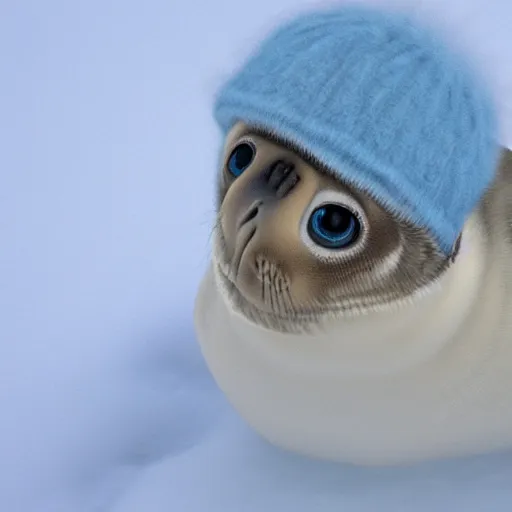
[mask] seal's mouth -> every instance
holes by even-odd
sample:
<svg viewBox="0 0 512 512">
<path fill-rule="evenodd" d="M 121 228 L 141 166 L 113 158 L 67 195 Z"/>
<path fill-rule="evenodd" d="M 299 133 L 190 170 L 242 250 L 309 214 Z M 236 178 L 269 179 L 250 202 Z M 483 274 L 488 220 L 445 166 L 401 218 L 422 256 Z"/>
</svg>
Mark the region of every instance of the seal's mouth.
<svg viewBox="0 0 512 512">
<path fill-rule="evenodd" d="M 243 295 L 236 283 L 236 277 L 227 273 L 224 269 L 222 264 L 216 262 L 214 266 L 215 268 L 215 273 L 220 281 L 220 283 L 227 293 L 228 299 L 233 308 L 245 315 L 247 318 L 260 324 L 259 320 L 264 317 L 269 318 L 271 317 L 277 321 L 290 321 L 296 319 L 294 314 L 294 318 L 276 313 L 272 313 L 262 310 L 255 304 Z"/>
<path fill-rule="evenodd" d="M 259 310 L 256 305 L 252 304 L 242 293 L 239 289 L 236 283 L 236 274 L 225 271 L 221 263 L 216 262 L 214 266 L 215 268 L 215 272 L 225 290 L 227 291 L 230 301 L 236 305 L 238 310 L 242 305 L 244 309 L 249 307 L 262 314 L 265 312 Z"/>
<path fill-rule="evenodd" d="M 316 312 L 296 312 L 298 311 L 284 313 L 264 311 L 245 297 L 238 288 L 234 278 L 227 273 L 219 262 L 214 262 L 214 273 L 218 281 L 224 292 L 224 298 L 232 309 L 242 316 L 251 323 L 269 330 L 286 334 L 302 334 L 312 331 L 313 327 L 318 325 L 320 315 Z"/>
</svg>

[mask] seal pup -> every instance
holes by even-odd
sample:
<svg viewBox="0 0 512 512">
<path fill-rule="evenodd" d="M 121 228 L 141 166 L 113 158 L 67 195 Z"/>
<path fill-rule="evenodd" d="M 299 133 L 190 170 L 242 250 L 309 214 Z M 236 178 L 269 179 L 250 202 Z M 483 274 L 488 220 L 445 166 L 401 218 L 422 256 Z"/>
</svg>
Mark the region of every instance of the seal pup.
<svg viewBox="0 0 512 512">
<path fill-rule="evenodd" d="M 358 9 L 344 9 L 301 18 L 278 32 L 221 94 L 216 113 L 227 134 L 218 179 L 217 209 L 212 262 L 200 286 L 195 307 L 195 324 L 201 349 L 214 378 L 240 415 L 259 433 L 278 446 L 311 456 L 361 464 L 401 464 L 427 459 L 480 453 L 512 447 L 512 227 L 512 157 L 505 151 L 498 166 L 490 103 L 461 67 L 445 69 L 444 54 L 425 43 L 423 33 L 402 18 Z M 293 50 L 300 53 L 306 34 L 315 33 L 317 50 L 343 56 L 335 63 L 345 74 L 330 73 L 339 83 L 360 71 L 361 56 L 351 56 L 358 42 L 365 50 L 364 69 L 368 78 L 359 89 L 330 87 L 321 105 L 338 115 L 338 130 L 332 139 L 305 107 L 315 100 L 305 83 L 286 64 L 281 88 L 266 82 L 258 64 L 278 72 L 276 61 Z M 410 89 L 396 96 L 397 85 L 384 87 L 391 107 L 376 107 L 370 85 L 395 80 L 401 70 Z M 303 110 L 287 109 L 282 94 L 288 82 L 303 96 Z M 425 75 L 425 63 L 434 78 L 445 77 L 437 92 L 428 80 L 429 96 L 413 90 Z M 375 152 L 385 146 L 374 125 L 389 133 L 388 150 L 393 154 L 393 141 L 398 147 L 399 157 Z M 401 163 L 404 187 L 389 169 Z M 279 97 L 272 112 L 264 111 L 269 96 Z M 388 120 L 409 110 L 424 116 Z M 359 132 L 350 113 L 361 121 L 374 116 Z M 422 64 L 411 74 L 411 52 Z M 323 135 L 317 138 L 309 129 L 312 125 Z M 409 150 L 412 142 L 429 147 Z M 437 132 L 429 123 L 437 114 Z M 366 58 L 378 45 L 377 58 Z M 255 86 L 238 94 L 249 81 Z M 368 43 L 368 34 L 374 34 L 373 48 Z M 324 36 L 335 26 L 335 37 Z M 369 147 L 376 157 L 366 159 Z M 389 45 L 382 56 L 382 40 Z M 465 144 L 456 137 L 465 132 Z"/>
</svg>

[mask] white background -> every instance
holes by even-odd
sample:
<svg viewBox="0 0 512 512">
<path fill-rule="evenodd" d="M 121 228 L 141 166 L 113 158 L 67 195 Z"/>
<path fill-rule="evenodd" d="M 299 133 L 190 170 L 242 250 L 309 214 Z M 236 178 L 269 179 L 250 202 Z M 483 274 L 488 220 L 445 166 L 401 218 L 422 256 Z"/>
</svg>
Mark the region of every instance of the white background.
<svg viewBox="0 0 512 512">
<path fill-rule="evenodd" d="M 1 0 L 0 13 L 0 510 L 7 512 L 137 512 L 384 511 L 509 511 L 512 506 L 512 455 L 505 455 L 443 463 L 405 470 L 368 470 L 302 461 L 265 445 L 235 416 L 213 384 L 198 352 L 192 328 L 192 307 L 197 285 L 208 259 L 215 165 L 220 138 L 211 116 L 212 93 L 266 31 L 281 18 L 318 2 L 267 0 L 258 2 L 189 0 L 43 1 Z M 434 0 L 402 3 L 423 17 L 438 21 L 457 44 L 469 47 L 491 82 L 502 114 L 501 140 L 512 146 L 512 3 L 507 0 Z"/>
</svg>

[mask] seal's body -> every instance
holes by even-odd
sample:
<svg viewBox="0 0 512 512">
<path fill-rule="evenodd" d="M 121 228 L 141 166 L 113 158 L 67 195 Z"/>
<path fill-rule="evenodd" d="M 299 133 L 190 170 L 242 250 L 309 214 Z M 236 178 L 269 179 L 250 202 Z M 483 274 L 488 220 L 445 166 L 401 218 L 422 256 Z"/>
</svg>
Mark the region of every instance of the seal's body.
<svg viewBox="0 0 512 512">
<path fill-rule="evenodd" d="M 216 256 L 201 285 L 195 311 L 197 335 L 205 358 L 216 380 L 236 409 L 258 432 L 275 444 L 307 455 L 362 464 L 396 464 L 431 458 L 480 453 L 512 446 L 512 159 L 509 151 L 505 156 L 497 179 L 465 226 L 458 254 L 453 264 L 408 303 L 381 308 L 364 314 L 323 320 L 307 331 L 299 333 L 279 332 L 251 321 L 235 307 L 223 282 Z"/>
<path fill-rule="evenodd" d="M 300 17 L 275 33 L 222 90 L 216 102 L 215 115 L 226 137 L 218 178 L 217 210 L 212 261 L 198 294 L 194 319 L 202 352 L 218 384 L 241 415 L 265 437 L 275 444 L 309 455 L 366 464 L 404 463 L 429 458 L 476 453 L 512 446 L 512 166 L 509 152 L 498 166 L 499 149 L 495 139 L 496 119 L 489 95 L 465 65 L 434 38 L 400 16 L 350 8 Z"/>
</svg>

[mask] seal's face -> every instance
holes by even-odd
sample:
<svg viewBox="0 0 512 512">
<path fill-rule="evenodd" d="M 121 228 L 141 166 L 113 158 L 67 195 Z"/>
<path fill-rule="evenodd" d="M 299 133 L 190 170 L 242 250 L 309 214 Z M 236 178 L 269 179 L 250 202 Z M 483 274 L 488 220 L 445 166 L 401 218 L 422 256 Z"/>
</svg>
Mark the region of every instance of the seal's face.
<svg viewBox="0 0 512 512">
<path fill-rule="evenodd" d="M 441 253 L 427 233 L 388 212 L 367 195 L 341 182 L 299 150 L 280 140 L 239 123 L 232 130 L 227 138 L 218 188 L 218 219 L 215 231 L 214 266 L 218 281 L 231 306 L 250 320 L 269 328 L 286 332 L 306 329 L 326 318 L 360 314 L 405 302 L 434 282 L 449 265 L 450 259 Z"/>
</svg>

